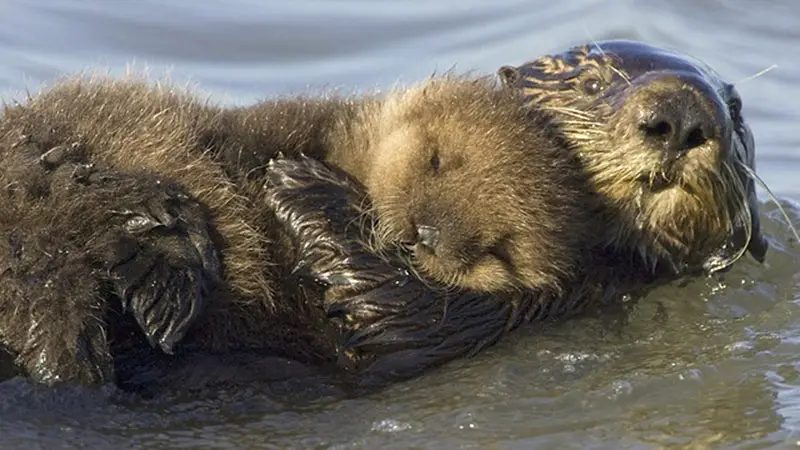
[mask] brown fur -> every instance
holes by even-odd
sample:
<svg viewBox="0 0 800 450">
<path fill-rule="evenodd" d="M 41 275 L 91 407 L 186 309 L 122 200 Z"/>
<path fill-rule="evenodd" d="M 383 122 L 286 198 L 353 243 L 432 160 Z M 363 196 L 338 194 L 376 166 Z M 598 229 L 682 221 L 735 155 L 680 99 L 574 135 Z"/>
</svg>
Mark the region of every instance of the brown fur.
<svg viewBox="0 0 800 450">
<path fill-rule="evenodd" d="M 423 224 L 437 228 L 441 233 L 435 252 L 413 245 L 414 262 L 426 276 L 454 288 L 490 292 L 537 288 L 558 289 L 566 276 L 573 271 L 583 234 L 582 178 L 577 175 L 577 163 L 543 132 L 534 115 L 526 114 L 510 96 L 492 89 L 492 83 L 480 80 L 467 83 L 457 83 L 445 79 L 435 80 L 391 96 L 363 129 L 368 135 L 334 147 L 345 154 L 334 153 L 329 159 L 364 183 L 373 203 L 378 221 L 376 246 L 415 241 L 416 227 Z"/>
<path fill-rule="evenodd" d="M 699 271 L 712 272 L 727 268 L 747 250 L 760 262 L 765 256 L 766 242 L 760 233 L 754 184 L 741 166 L 754 167 L 755 150 L 751 133 L 741 114 L 741 101 L 733 86 L 725 82 L 710 68 L 681 54 L 637 42 L 625 41 L 607 41 L 573 48 L 561 54 L 545 56 L 516 67 L 504 67 L 499 72 L 508 87 L 517 92 L 533 107 L 549 111 L 572 148 L 577 151 L 599 200 L 596 216 L 599 230 L 597 246 L 614 260 L 636 259 L 644 282 L 648 273 L 668 273 L 670 277 Z"/>
<path fill-rule="evenodd" d="M 248 350 L 277 353 L 312 362 L 334 362 L 342 346 L 340 328 L 328 326 L 332 305 L 321 307 L 318 290 L 298 285 L 295 272 L 303 249 L 274 216 L 264 188 L 271 162 L 279 153 L 294 159 L 304 154 L 339 165 L 363 184 L 371 199 L 378 232 L 368 247 L 377 254 L 405 246 L 419 220 L 440 228 L 442 244 L 430 255 L 415 247 L 409 254 L 422 273 L 444 287 L 517 295 L 523 288 L 558 293 L 579 261 L 584 230 L 583 180 L 571 155 L 543 133 L 541 123 L 521 103 L 486 80 L 445 77 L 379 98 L 330 97 L 282 99 L 244 108 L 224 109 L 206 104 L 171 86 L 151 86 L 141 80 L 69 79 L 4 112 L 0 126 L 1 186 L 0 237 L 10 245 L 0 261 L 0 336 L 26 371 L 42 382 L 73 381 L 88 383 L 108 381 L 120 373 L 120 355 L 155 347 L 167 353 L 195 350 L 222 352 Z M 484 304 L 501 312 L 500 327 L 486 328 L 493 337 L 506 328 L 507 310 L 519 301 L 491 301 L 452 301 L 464 310 L 454 321 Z M 398 300 L 423 299 L 425 309 L 448 309 L 427 291 L 426 295 L 400 296 Z M 371 300 L 389 301 L 385 288 L 370 284 Z M 347 312 L 349 330 L 370 331 Z M 437 358 L 420 354 L 415 366 L 422 368 Z M 435 340 L 428 340 L 438 358 L 445 358 Z M 358 299 L 344 294 L 337 301 Z"/>
</svg>

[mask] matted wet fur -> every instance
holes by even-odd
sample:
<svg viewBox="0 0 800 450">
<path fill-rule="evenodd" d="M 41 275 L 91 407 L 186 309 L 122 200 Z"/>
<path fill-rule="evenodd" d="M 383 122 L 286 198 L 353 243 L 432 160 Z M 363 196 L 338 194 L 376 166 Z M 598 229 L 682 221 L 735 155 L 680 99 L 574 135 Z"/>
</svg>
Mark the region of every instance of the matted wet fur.
<svg viewBox="0 0 800 450">
<path fill-rule="evenodd" d="M 607 266 L 622 266 L 631 272 L 624 277 L 634 285 L 693 274 L 725 270 L 746 252 L 762 263 L 768 247 L 760 229 L 754 180 L 749 177 L 747 168 L 755 170 L 755 148 L 752 134 L 742 115 L 742 102 L 735 88 L 705 64 L 680 53 L 638 42 L 620 40 L 599 42 L 572 48 L 565 52 L 541 57 L 516 67 L 506 66 L 498 71 L 508 89 L 519 93 L 532 107 L 550 112 L 569 145 L 579 156 L 599 201 L 595 214 L 598 232 L 593 254 Z M 615 278 L 601 279 L 588 271 L 588 279 L 595 278 L 598 291 L 620 294 Z"/>
<path fill-rule="evenodd" d="M 136 79 L 75 79 L 62 82 L 22 103 L 6 107 L 0 122 L 0 150 L 4 163 L 0 171 L 0 238 L 7 244 L 0 260 L 0 336 L 25 372 L 40 382 L 125 383 L 117 377 L 131 371 L 129 355 L 160 356 L 166 354 L 250 352 L 291 357 L 300 361 L 348 367 L 372 360 L 368 353 L 385 354 L 369 371 L 387 376 L 417 372 L 495 339 L 511 324 L 518 322 L 513 299 L 532 289 L 554 295 L 565 288 L 580 259 L 585 230 L 584 180 L 575 158 L 542 130 L 541 117 L 488 80 L 447 76 L 380 97 L 328 97 L 280 99 L 248 107 L 225 109 L 204 103 L 172 86 L 153 86 Z M 328 280 L 318 266 L 312 271 L 338 306 L 321 307 L 323 290 L 298 283 L 298 261 L 310 239 L 316 252 L 325 240 L 312 234 L 298 241 L 277 220 L 268 196 L 269 164 L 276 156 L 320 158 L 342 168 L 366 187 L 376 224 L 360 241 L 375 256 L 387 251 L 406 261 L 404 280 L 415 280 L 398 291 L 385 284 L 352 291 L 336 285 L 334 275 L 354 277 L 336 262 L 352 262 L 350 253 L 330 253 Z M 455 291 L 454 298 L 433 296 L 422 276 L 439 285 L 435 292 Z M 320 210 L 331 217 L 347 213 L 333 202 Z M 330 315 L 343 317 L 344 330 L 329 319 Z M 398 306 L 387 309 L 385 301 L 396 297 Z M 491 310 L 498 319 L 487 322 Z"/>
</svg>

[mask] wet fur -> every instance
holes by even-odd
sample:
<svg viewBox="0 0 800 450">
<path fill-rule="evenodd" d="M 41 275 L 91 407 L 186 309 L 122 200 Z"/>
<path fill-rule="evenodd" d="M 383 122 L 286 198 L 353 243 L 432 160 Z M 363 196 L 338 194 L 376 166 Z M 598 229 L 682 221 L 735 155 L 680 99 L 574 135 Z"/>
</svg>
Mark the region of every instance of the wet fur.
<svg viewBox="0 0 800 450">
<path fill-rule="evenodd" d="M 642 281 L 659 277 L 670 279 L 688 274 L 709 273 L 726 269 L 747 251 L 762 262 L 768 246 L 760 231 L 754 183 L 740 166 L 754 167 L 755 150 L 752 135 L 741 113 L 741 101 L 733 86 L 724 82 L 714 71 L 700 62 L 678 53 L 632 41 L 608 41 L 573 48 L 559 54 L 545 56 L 518 66 L 501 68 L 499 74 L 509 89 L 519 93 L 532 107 L 549 111 L 571 147 L 579 154 L 598 201 L 594 216 L 599 231 L 595 252 L 620 261 L 631 260 Z M 709 137 L 678 160 L 666 159 L 642 131 L 641 124 L 652 105 L 673 105 L 677 108 L 687 108 L 679 102 L 690 95 L 698 99 L 692 106 L 713 118 L 714 126 Z"/>
<path fill-rule="evenodd" d="M 140 79 L 67 79 L 20 104 L 5 107 L 0 125 L 0 187 L 0 234 L 5 250 L 0 255 L 0 336 L 26 374 L 44 383 L 71 382 L 94 384 L 135 376 L 137 363 L 199 352 L 208 354 L 238 352 L 284 356 L 310 363 L 363 370 L 380 377 L 406 376 L 492 342 L 527 316 L 535 297 L 521 293 L 535 287 L 545 300 L 561 290 L 579 262 L 584 231 L 582 224 L 584 181 L 574 158 L 541 130 L 540 118 L 487 80 L 444 77 L 387 96 L 290 98 L 229 110 L 210 105 L 171 85 L 154 86 Z M 435 259 L 425 263 L 402 246 L 402 227 L 417 213 L 441 214 L 456 249 L 466 240 L 477 240 L 476 257 L 498 261 L 496 244 L 502 244 L 502 265 L 491 264 L 467 286 L 464 275 L 484 267 L 469 261 L 461 277 L 442 276 Z M 271 163 L 280 155 L 294 161 L 303 155 L 338 166 L 364 186 L 371 206 L 350 216 L 354 189 L 340 191 L 314 177 L 290 188 L 314 195 L 281 197 L 276 190 L 292 179 Z M 431 149 L 458 162 L 446 176 L 428 170 Z M 304 212 L 325 213 L 301 233 L 293 216 Z M 337 218 L 352 228 L 326 230 Z"/>
<path fill-rule="evenodd" d="M 632 80 L 623 67 L 587 57 L 589 47 L 576 50 L 577 61 L 548 56 L 526 67 L 502 72 L 528 103 L 551 112 L 553 124 L 537 113 L 522 120 L 514 99 L 478 88 L 476 105 L 512 105 L 508 109 L 456 108 L 436 98 L 474 98 L 457 83 L 436 85 L 393 98 L 395 108 L 377 98 L 303 98 L 228 110 L 201 104 L 169 89 L 152 91 L 141 83 L 111 82 L 66 84 L 97 103 L 67 97 L 67 107 L 50 110 L 49 104 L 70 90 L 38 96 L 31 105 L 6 111 L 3 156 L 11 160 L 1 180 L 10 187 L 2 238 L 11 244 L 4 260 L 1 326 L 10 329 L 18 361 L 40 380 L 104 381 L 113 375 L 136 378 L 139 365 L 120 361 L 119 355 L 156 354 L 170 363 L 194 350 L 226 355 L 241 351 L 284 355 L 357 373 L 366 378 L 406 378 L 453 358 L 479 351 L 525 320 L 578 312 L 593 304 L 617 300 L 683 274 L 724 269 L 747 248 L 760 260 L 766 250 L 758 225 L 752 183 L 734 169 L 735 161 L 753 167 L 752 141 L 731 154 L 696 159 L 684 180 L 694 196 L 643 197 L 641 189 L 661 183 L 670 176 L 640 151 L 631 123 L 622 116 L 610 117 L 575 93 L 585 63 L 603 71 L 620 91 Z M 479 284 L 494 294 L 457 289 L 460 279 L 425 280 L 424 263 L 405 245 L 408 218 L 424 215 L 426 198 L 413 190 L 404 170 L 430 163 L 431 154 L 413 152 L 441 148 L 435 137 L 468 144 L 482 133 L 467 134 L 454 124 L 475 124 L 519 144 L 526 132 L 565 168 L 573 167 L 568 154 L 575 149 L 592 182 L 588 199 L 571 176 L 556 182 L 565 192 L 539 191 L 532 197 L 553 210 L 547 200 L 564 201 L 574 186 L 577 202 L 592 210 L 587 219 L 582 208 L 571 210 L 597 239 L 582 247 L 581 265 L 559 264 L 545 267 L 550 275 L 530 274 L 496 286 Z M 174 275 L 194 292 L 211 292 L 195 301 L 205 310 L 181 340 L 178 325 L 185 322 L 187 301 L 151 303 L 155 292 L 127 296 L 125 286 L 142 286 L 141 279 L 107 277 L 109 264 L 131 254 L 130 245 L 146 256 L 126 260 Z M 157 148 L 164 147 L 208 170 L 200 181 L 185 169 L 187 161 L 159 161 L 141 171 L 141 160 L 130 166 L 120 148 Z M 487 200 L 477 211 L 492 214 L 470 215 L 453 230 L 491 229 L 492 217 L 508 218 Z M 88 120 L 86 130 L 108 131 L 107 147 L 86 147 L 84 136 L 68 129 L 72 120 Z M 52 211 L 34 205 L 56 205 L 50 194 L 72 198 L 73 183 L 91 192 L 92 205 L 63 201 Z M 382 170 L 369 164 L 382 144 L 407 149 Z M 114 202 L 102 193 L 131 192 L 131 206 L 122 218 L 103 207 Z M 119 129 L 106 129 L 102 114 L 122 108 Z M 125 105 L 134 105 L 135 119 L 146 127 L 125 126 Z M 544 217 L 542 233 L 557 232 L 557 214 Z M 455 196 L 482 194 L 473 183 L 456 187 Z M 80 149 L 78 160 L 59 158 L 61 147 Z M 392 187 L 400 186 L 410 201 L 393 203 Z M 146 197 L 158 198 L 170 207 L 140 207 Z M 563 133 L 563 145 L 554 145 L 543 129 Z M 546 289 L 525 289 L 526 278 L 544 282 Z M 545 91 L 535 83 L 544 79 L 559 89 Z M 500 184 L 512 171 L 500 161 Z M 161 184 L 154 182 L 162 163 L 167 168 Z M 62 214 L 60 204 L 76 205 L 73 214 Z M 447 132 L 430 138 L 426 124 L 438 124 L 433 133 Z M 80 118 L 58 121 L 63 110 Z M 742 126 L 727 114 L 724 126 Z M 153 351 L 148 341 L 177 356 Z M 552 172 L 544 170 L 536 176 L 551 180 Z M 432 105 L 428 111 L 413 112 L 418 105 Z M 497 198 L 520 198 L 507 190 Z M 228 241 L 226 228 L 242 241 Z M 86 293 L 65 300 L 64 292 Z M 117 103 L 103 105 L 105 94 Z M 334 166 L 320 164 L 316 159 L 328 159 Z"/>
</svg>

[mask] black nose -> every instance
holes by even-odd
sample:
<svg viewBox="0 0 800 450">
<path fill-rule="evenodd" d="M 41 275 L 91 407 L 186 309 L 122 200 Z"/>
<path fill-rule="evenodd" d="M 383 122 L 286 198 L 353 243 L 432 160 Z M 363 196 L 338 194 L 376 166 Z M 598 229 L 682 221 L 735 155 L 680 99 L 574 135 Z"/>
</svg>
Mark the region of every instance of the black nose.
<svg viewBox="0 0 800 450">
<path fill-rule="evenodd" d="M 418 243 L 426 247 L 430 250 L 433 251 L 439 243 L 439 239 L 440 233 L 438 228 L 425 225 L 422 225 L 417 228 L 418 239 Z"/>
<path fill-rule="evenodd" d="M 641 127 L 646 139 L 662 149 L 670 156 L 678 158 L 686 154 L 690 150 L 700 146 L 713 136 L 714 119 L 705 109 L 703 102 L 699 101 L 693 92 L 682 91 L 671 94 L 669 98 L 663 98 L 646 109 L 651 110 L 645 112 L 649 118 Z"/>
</svg>

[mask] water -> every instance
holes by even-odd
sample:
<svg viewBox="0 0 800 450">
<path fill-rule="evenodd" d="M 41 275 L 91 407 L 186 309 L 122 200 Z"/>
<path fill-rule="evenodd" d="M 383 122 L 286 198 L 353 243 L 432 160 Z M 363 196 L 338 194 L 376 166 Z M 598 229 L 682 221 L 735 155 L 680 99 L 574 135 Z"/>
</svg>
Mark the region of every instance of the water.
<svg viewBox="0 0 800 450">
<path fill-rule="evenodd" d="M 686 286 L 670 286 L 653 292 L 627 315 L 589 317 L 558 325 L 530 326 L 477 358 L 457 362 L 423 377 L 366 397 L 342 400 L 318 385 L 298 380 L 199 398 L 135 399 L 110 390 L 46 390 L 17 379 L 0 382 L 0 447 L 5 448 L 543 448 L 793 448 L 800 442 L 800 282 L 797 247 L 787 246 L 787 230 L 774 205 L 764 203 L 763 220 L 773 247 L 764 266 L 746 260 L 721 279 L 698 279 Z M 758 170 L 800 227 L 800 109 L 795 104 L 800 95 L 800 9 L 794 0 L 750 2 L 729 0 L 629 1 L 539 1 L 485 0 L 380 2 L 361 0 L 272 2 L 248 1 L 209 2 L 140 0 L 136 2 L 0 0 L 0 93 L 6 99 L 78 70 L 101 69 L 121 74 L 130 65 L 181 82 L 191 81 L 217 101 L 238 105 L 277 93 L 333 87 L 357 90 L 384 88 L 451 68 L 488 72 L 590 39 L 632 38 L 677 48 L 709 63 L 730 80 L 742 80 L 776 63 L 776 70 L 738 85 L 758 144 Z"/>
</svg>

